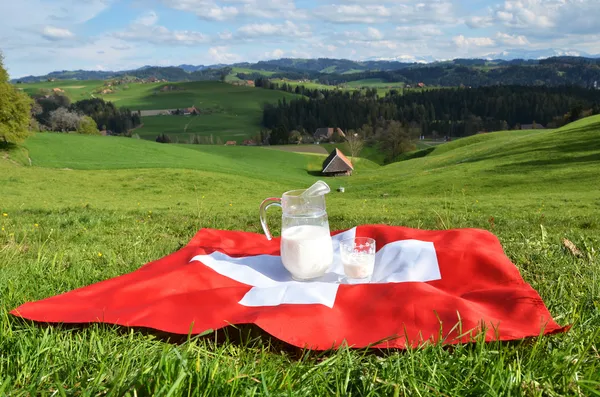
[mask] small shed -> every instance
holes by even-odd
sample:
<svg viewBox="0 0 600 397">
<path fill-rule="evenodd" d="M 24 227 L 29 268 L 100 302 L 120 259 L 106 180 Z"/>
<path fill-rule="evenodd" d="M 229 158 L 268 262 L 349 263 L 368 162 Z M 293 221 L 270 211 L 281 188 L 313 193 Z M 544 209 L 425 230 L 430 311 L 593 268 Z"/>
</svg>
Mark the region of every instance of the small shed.
<svg viewBox="0 0 600 397">
<path fill-rule="evenodd" d="M 353 167 L 352 163 L 350 161 L 339 149 L 335 148 L 325 160 L 322 167 L 322 174 L 326 176 L 348 176 L 352 175 Z"/>
</svg>

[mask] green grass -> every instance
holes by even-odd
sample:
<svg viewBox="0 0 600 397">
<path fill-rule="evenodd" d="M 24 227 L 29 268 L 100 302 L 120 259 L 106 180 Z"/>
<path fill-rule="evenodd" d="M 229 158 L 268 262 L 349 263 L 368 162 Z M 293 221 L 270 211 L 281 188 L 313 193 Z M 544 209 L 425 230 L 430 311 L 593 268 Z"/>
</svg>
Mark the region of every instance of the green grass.
<svg viewBox="0 0 600 397">
<path fill-rule="evenodd" d="M 151 116 L 142 118 L 143 126 L 135 131 L 141 138 L 154 140 L 159 134 L 164 133 L 168 135 L 174 140 L 188 141 L 190 134 L 206 136 L 212 135 L 221 137 L 222 141 L 233 140 L 240 142 L 257 134 L 260 130 L 260 124 L 262 116 L 262 106 L 266 103 L 273 103 L 282 98 L 292 99 L 295 95 L 279 91 L 248 87 L 236 86 L 219 82 L 194 82 L 173 84 L 182 90 L 162 92 L 156 93 L 156 87 L 146 87 L 147 95 L 140 91 L 119 93 L 117 104 L 134 109 L 168 109 L 189 107 L 194 105 L 204 113 L 196 117 L 186 116 Z"/>
<path fill-rule="evenodd" d="M 373 78 L 371 79 L 356 80 L 347 83 L 347 86 L 353 88 L 363 88 L 363 87 L 384 89 L 393 88 L 400 88 L 404 87 L 404 83 L 400 82 L 387 82 L 382 79 Z"/>
<path fill-rule="evenodd" d="M 130 89 L 119 91 L 114 94 L 107 94 L 103 96 L 106 100 L 113 100 L 116 104 L 135 110 L 172 109 L 195 106 L 201 109 L 220 107 L 228 111 L 234 111 L 238 109 L 245 109 L 260 110 L 260 106 L 265 102 L 272 102 L 284 97 L 291 98 L 295 95 L 279 91 L 264 90 L 259 88 L 236 86 L 220 82 L 187 82 L 183 83 L 159 83 L 130 85 Z M 158 90 L 164 85 L 175 86 L 177 90 L 162 92 Z"/>
<path fill-rule="evenodd" d="M 86 99 L 90 99 L 97 89 L 103 86 L 104 82 L 99 80 L 60 80 L 60 81 L 23 84 L 16 85 L 17 88 L 22 88 L 24 92 L 28 93 L 29 95 L 38 94 L 41 89 L 51 90 L 54 88 L 59 88 L 63 90 L 65 94 L 73 101 L 76 101 Z"/>
<path fill-rule="evenodd" d="M 275 72 L 257 69 L 253 69 L 237 67 L 233 67 L 232 69 L 232 73 L 234 74 L 241 73 L 251 74 L 256 73 L 260 74 L 264 76 L 271 76 L 276 73 Z"/>
<path fill-rule="evenodd" d="M 557 130 L 499 132 L 457 140 L 437 147 L 426 156 L 385 166 L 363 167 L 351 177 L 327 179 L 333 190 L 343 184 L 346 193 L 333 192 L 326 198 L 331 229 L 335 230 L 370 222 L 430 229 L 476 227 L 493 231 L 527 282 L 538 291 L 558 323 L 574 325 L 569 333 L 509 343 L 478 343 L 447 348 L 432 346 L 406 351 L 372 352 L 348 350 L 302 354 L 255 330 L 244 337 L 249 328 L 229 329 L 222 340 L 212 334 L 174 344 L 146 333 L 109 326 L 70 327 L 33 325 L 9 316 L 6 312 L 27 301 L 40 299 L 132 271 L 181 247 L 202 227 L 261 232 L 257 209 L 261 200 L 294 188 L 308 186 L 319 177 L 307 173 L 318 157 L 261 148 L 165 145 L 124 138 L 39 134 L 25 142 L 33 167 L 11 161 L 24 155 L 23 149 L 14 148 L 0 156 L 0 215 L 0 249 L 0 395 L 248 395 L 419 395 L 478 396 L 483 395 L 574 396 L 600 394 L 600 195 L 600 117 L 592 117 Z M 561 238 L 571 239 L 585 255 L 576 259 L 561 247 Z"/>
<path fill-rule="evenodd" d="M 377 164 L 382 165 L 384 164 L 385 155 L 375 147 L 368 146 L 364 146 L 359 155 L 359 157 L 367 159 Z M 350 157 L 350 151 L 346 142 L 343 143 L 339 143 L 333 144 L 329 143 L 321 144 L 329 153 L 336 147 L 342 151 L 346 156 Z"/>
<path fill-rule="evenodd" d="M 61 87 L 72 100 L 89 99 L 91 95 L 114 103 L 119 107 L 126 107 L 134 111 L 141 110 L 153 110 L 183 108 L 195 106 L 205 113 L 197 117 L 148 116 L 142 119 L 143 126 L 135 131 L 141 138 L 155 140 L 158 135 L 165 133 L 175 140 L 188 141 L 191 134 L 206 136 L 220 136 L 223 141 L 234 140 L 241 142 L 259 133 L 262 114 L 262 106 L 266 103 L 275 103 L 281 98 L 294 99 L 297 95 L 275 90 L 239 86 L 218 82 L 150 83 L 132 83 L 111 87 L 116 91 L 106 94 L 99 94 L 97 89 L 106 88 L 101 81 L 90 82 L 84 81 L 58 81 L 53 82 L 30 84 L 23 84 L 24 91 L 31 93 L 38 92 L 40 88 Z M 166 85 L 175 87 L 175 90 L 161 91 L 160 89 Z M 77 87 L 86 85 L 84 88 L 67 88 L 71 86 Z"/>
</svg>

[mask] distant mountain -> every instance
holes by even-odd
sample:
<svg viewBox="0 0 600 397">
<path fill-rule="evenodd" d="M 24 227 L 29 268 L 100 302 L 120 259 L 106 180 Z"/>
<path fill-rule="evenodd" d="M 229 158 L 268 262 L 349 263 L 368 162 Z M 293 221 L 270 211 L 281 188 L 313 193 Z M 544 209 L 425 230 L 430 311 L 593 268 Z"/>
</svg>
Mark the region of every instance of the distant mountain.
<svg viewBox="0 0 600 397">
<path fill-rule="evenodd" d="M 206 69 L 207 67 L 204 65 L 196 65 L 182 64 L 175 67 L 182 69 L 187 72 L 189 73 Z"/>
<path fill-rule="evenodd" d="M 374 57 L 368 58 L 364 61 L 382 61 L 408 63 L 414 64 L 415 63 L 420 64 L 424 64 L 436 62 L 443 59 L 438 59 L 431 56 L 417 56 L 401 55 L 403 56 L 389 57 Z"/>
<path fill-rule="evenodd" d="M 517 60 L 539 60 L 553 57 L 568 56 L 581 57 L 596 58 L 599 56 L 593 56 L 582 51 L 563 49 L 551 49 L 528 50 L 520 49 L 509 49 L 498 53 L 494 53 L 486 55 L 485 58 L 490 59 L 496 59 L 508 61 Z"/>
<path fill-rule="evenodd" d="M 343 84 L 358 80 L 378 80 L 382 83 L 402 82 L 408 85 L 423 83 L 429 86 L 459 86 L 520 85 L 545 85 L 549 86 L 576 85 L 587 87 L 597 86 L 600 81 L 600 58 L 594 58 L 588 54 L 577 52 L 587 57 L 571 55 L 571 51 L 553 49 L 529 51 L 508 50 L 501 54 L 491 54 L 487 57 L 466 59 L 438 60 L 431 62 L 431 58 L 410 58 L 405 57 L 357 61 L 327 58 L 309 59 L 286 58 L 250 63 L 238 63 L 231 65 L 195 65 L 183 64 L 178 66 L 162 67 L 147 65 L 134 70 L 118 71 L 57 71 L 44 76 L 27 76 L 17 80 L 21 82 L 35 82 L 50 79 L 103 80 L 125 76 L 147 79 L 155 79 L 171 81 L 188 81 L 219 80 L 231 74 L 235 67 L 246 69 L 243 73 L 232 73 L 242 80 L 255 80 L 264 76 L 264 71 L 270 72 L 271 78 L 280 78 L 292 80 L 317 80 L 323 84 L 334 85 Z M 540 59 L 530 58 L 550 53 L 559 55 Z M 513 55 L 521 58 L 512 59 Z"/>
<path fill-rule="evenodd" d="M 133 70 L 117 71 L 88 71 L 84 70 L 68 71 L 57 71 L 41 76 L 27 76 L 11 80 L 14 83 L 33 83 L 52 79 L 61 80 L 104 80 L 124 77 L 126 76 L 143 79 L 155 78 L 160 80 L 175 81 L 190 81 L 217 80 L 221 79 L 222 75 L 230 73 L 231 68 L 216 69 L 212 69 L 201 66 L 193 66 L 194 70 L 188 72 L 180 67 L 159 67 L 147 65 Z"/>
</svg>

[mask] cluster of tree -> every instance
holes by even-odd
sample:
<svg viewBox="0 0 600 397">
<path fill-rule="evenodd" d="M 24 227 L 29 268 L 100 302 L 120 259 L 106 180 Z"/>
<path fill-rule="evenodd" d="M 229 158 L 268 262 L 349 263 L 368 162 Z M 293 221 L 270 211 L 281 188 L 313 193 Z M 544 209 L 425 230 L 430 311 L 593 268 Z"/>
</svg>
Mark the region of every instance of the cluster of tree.
<svg viewBox="0 0 600 397">
<path fill-rule="evenodd" d="M 73 111 L 78 112 L 91 117 L 96 122 L 97 126 L 103 130 L 110 131 L 110 134 L 120 135 L 124 135 L 134 128 L 141 124 L 141 118 L 138 112 L 133 112 L 129 109 L 125 108 L 118 108 L 111 102 L 107 102 L 100 98 L 96 98 L 78 101 L 72 104 L 70 108 Z"/>
<path fill-rule="evenodd" d="M 52 131 L 63 132 L 67 132 L 74 131 L 81 134 L 96 135 L 100 134 L 95 121 L 90 117 L 75 111 L 72 111 L 64 107 L 60 107 L 57 109 L 49 112 L 49 121 L 48 125 Z"/>
<path fill-rule="evenodd" d="M 63 132 L 72 131 L 83 133 L 99 133 L 99 130 L 106 130 L 109 135 L 127 135 L 130 130 L 140 125 L 141 121 L 139 114 L 128 109 L 115 107 L 112 102 L 106 102 L 102 99 L 98 98 L 82 100 L 71 104 L 69 98 L 61 93 L 48 94 L 43 92 L 33 96 L 35 102 L 32 108 L 32 115 L 38 123 L 38 129 Z"/>
<path fill-rule="evenodd" d="M 378 122 L 392 120 L 419 127 L 420 135 L 457 137 L 472 135 L 478 132 L 520 128 L 521 124 L 537 123 L 545 125 L 553 123 L 558 126 L 567 122 L 573 109 L 578 117 L 584 109 L 594 114 L 600 113 L 600 91 L 574 87 L 555 87 L 494 86 L 490 87 L 443 89 L 409 93 L 404 95 L 393 89 L 383 98 L 363 95 L 360 91 L 346 92 L 331 90 L 322 90 L 318 98 L 286 100 L 280 100 L 277 105 L 265 105 L 263 113 L 263 125 L 282 136 L 282 131 L 304 130 L 313 132 L 320 127 L 338 127 L 345 131 L 368 125 L 375 126 Z"/>
<path fill-rule="evenodd" d="M 0 144 L 5 144 L 9 142 L 14 143 L 21 141 L 28 135 L 30 128 L 30 110 L 32 101 L 26 94 L 16 89 L 13 85 L 9 83 L 8 74 L 4 68 L 2 55 L 0 52 Z"/>
</svg>

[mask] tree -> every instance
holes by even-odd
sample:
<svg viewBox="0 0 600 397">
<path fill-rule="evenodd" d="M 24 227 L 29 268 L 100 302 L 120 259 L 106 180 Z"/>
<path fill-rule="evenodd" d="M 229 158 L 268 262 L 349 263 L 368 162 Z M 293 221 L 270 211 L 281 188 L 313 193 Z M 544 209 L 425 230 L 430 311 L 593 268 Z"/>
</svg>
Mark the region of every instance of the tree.
<svg viewBox="0 0 600 397">
<path fill-rule="evenodd" d="M 333 133 L 331 137 L 331 142 L 338 143 L 340 143 L 344 141 L 344 137 L 340 133 L 338 128 L 335 128 Z"/>
<path fill-rule="evenodd" d="M 50 112 L 50 126 L 53 131 L 58 131 L 63 132 L 74 131 L 78 130 L 82 117 L 77 112 L 71 112 L 67 109 L 63 107 L 57 109 Z"/>
<path fill-rule="evenodd" d="M 298 131 L 296 130 L 292 130 L 289 136 L 289 140 L 291 143 L 295 143 L 298 144 L 302 143 L 303 138 L 302 134 Z"/>
<path fill-rule="evenodd" d="M 350 154 L 353 158 L 358 156 L 362 150 L 364 146 L 364 140 L 361 134 L 362 132 L 359 128 L 359 132 L 352 130 L 348 131 L 345 138 L 349 148 Z"/>
<path fill-rule="evenodd" d="M 13 85 L 9 83 L 8 74 L 3 65 L 3 58 L 0 52 L 0 141 L 15 143 L 22 141 L 28 136 L 31 117 L 30 115 L 32 102 L 30 98 L 24 93 L 16 89 Z"/>
<path fill-rule="evenodd" d="M 401 154 L 408 151 L 414 150 L 415 146 L 411 140 L 409 128 L 397 121 L 393 120 L 384 123 L 377 128 L 377 134 L 379 138 L 378 140 L 380 144 L 381 151 L 386 154 L 386 162 L 393 162 Z"/>
<path fill-rule="evenodd" d="M 80 120 L 79 125 L 77 129 L 77 133 L 81 134 L 90 135 L 100 135 L 96 122 L 90 117 L 88 116 L 83 116 Z"/>
</svg>

